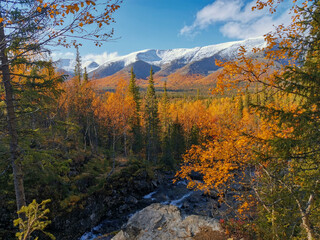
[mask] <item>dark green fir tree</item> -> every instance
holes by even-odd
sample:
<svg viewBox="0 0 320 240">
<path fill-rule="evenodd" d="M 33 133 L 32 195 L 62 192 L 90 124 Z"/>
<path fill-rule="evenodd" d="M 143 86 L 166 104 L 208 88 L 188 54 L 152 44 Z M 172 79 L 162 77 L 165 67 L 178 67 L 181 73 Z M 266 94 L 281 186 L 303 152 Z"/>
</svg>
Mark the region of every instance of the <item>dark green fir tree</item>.
<svg viewBox="0 0 320 240">
<path fill-rule="evenodd" d="M 143 138 L 141 126 L 140 113 L 140 98 L 139 87 L 137 86 L 136 79 L 135 75 L 133 71 L 133 68 L 131 68 L 131 74 L 128 91 L 131 96 L 132 96 L 135 103 L 135 111 L 133 117 L 130 119 L 131 131 L 133 139 L 132 144 L 132 150 L 134 153 L 138 153 L 142 150 L 143 144 Z"/>
<path fill-rule="evenodd" d="M 149 82 L 147 90 L 145 105 L 145 109 L 146 131 L 146 156 L 148 161 L 151 161 L 156 162 L 159 148 L 159 125 L 158 106 L 158 102 L 157 102 L 155 90 L 153 76 L 153 71 L 151 67 L 150 73 Z"/>
</svg>

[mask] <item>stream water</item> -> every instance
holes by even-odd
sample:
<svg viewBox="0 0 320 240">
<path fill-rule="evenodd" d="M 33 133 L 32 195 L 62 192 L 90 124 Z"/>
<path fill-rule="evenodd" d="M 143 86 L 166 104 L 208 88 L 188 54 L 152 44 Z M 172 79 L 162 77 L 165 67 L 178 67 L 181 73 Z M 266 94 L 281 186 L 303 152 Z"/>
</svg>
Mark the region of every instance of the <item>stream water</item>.
<svg viewBox="0 0 320 240">
<path fill-rule="evenodd" d="M 148 203 L 148 205 L 155 203 L 160 203 L 165 205 L 168 204 L 174 205 L 181 209 L 185 207 L 184 204 L 189 207 L 190 202 L 186 203 L 189 198 L 191 202 L 199 202 L 199 196 L 203 198 L 204 202 L 207 202 L 206 197 L 204 197 L 202 193 L 197 192 L 187 189 L 186 185 L 187 185 L 185 181 L 181 181 L 175 184 L 165 184 L 161 185 L 154 191 L 146 195 L 139 201 L 143 201 Z M 107 219 L 103 221 L 96 227 L 92 228 L 90 232 L 86 232 L 79 240 L 92 240 L 104 234 L 106 228 L 110 232 L 114 231 L 119 229 L 112 229 L 112 226 L 121 225 L 127 221 L 135 212 L 127 214 L 123 219 Z M 191 200 L 192 196 L 196 197 L 198 199 Z"/>
</svg>

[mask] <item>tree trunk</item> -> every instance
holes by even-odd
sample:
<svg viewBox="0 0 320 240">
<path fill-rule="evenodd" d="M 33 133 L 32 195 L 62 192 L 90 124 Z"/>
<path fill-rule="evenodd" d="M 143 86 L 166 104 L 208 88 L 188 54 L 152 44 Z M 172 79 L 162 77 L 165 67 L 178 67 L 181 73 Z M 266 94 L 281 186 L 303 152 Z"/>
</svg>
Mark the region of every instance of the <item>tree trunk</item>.
<svg viewBox="0 0 320 240">
<path fill-rule="evenodd" d="M 98 141 L 98 134 L 96 128 L 95 121 L 93 125 L 94 135 L 94 145 L 93 143 L 94 149 L 93 147 L 94 153 L 97 153 Z"/>
<path fill-rule="evenodd" d="M 124 134 L 124 153 L 127 158 L 127 135 L 125 131 L 124 130 L 123 136 Z"/>
<path fill-rule="evenodd" d="M 302 221 L 302 225 L 307 234 L 307 239 L 310 240 L 315 240 L 315 234 L 313 229 L 309 220 L 309 216 L 314 200 L 314 194 L 310 194 L 309 201 L 308 199 L 307 207 L 304 209 L 302 206 L 302 205 L 298 199 L 296 197 L 295 199 L 299 209 Z"/>
<path fill-rule="evenodd" d="M 113 134 L 112 149 L 113 153 L 112 154 L 113 163 L 112 164 L 112 168 L 110 172 L 108 174 L 106 178 L 107 179 L 112 175 L 115 169 L 116 157 L 116 152 L 115 154 L 116 146 L 116 141 L 117 141 L 115 132 L 113 129 Z"/>
<path fill-rule="evenodd" d="M 113 153 L 112 152 L 113 156 L 113 159 L 112 172 L 115 168 L 116 154 L 115 152 L 116 150 L 116 134 L 114 130 L 113 135 L 113 141 L 112 145 Z"/>
<path fill-rule="evenodd" d="M 17 123 L 14 105 L 13 89 L 12 87 L 9 67 L 9 63 L 8 58 L 6 54 L 6 40 L 5 36 L 3 23 L 0 23 L 0 54 L 2 77 L 5 90 L 5 95 L 7 114 L 7 120 L 8 128 L 10 139 L 10 154 L 13 173 L 15 192 L 17 205 L 17 209 L 20 210 L 22 206 L 26 206 L 25 197 L 23 179 L 23 175 L 21 163 L 21 159 L 18 144 Z M 0 12 L 0 19 L 2 16 Z"/>
<path fill-rule="evenodd" d="M 310 224 L 308 215 L 307 215 L 303 213 L 300 214 L 304 215 L 302 217 L 302 224 L 304 228 L 307 233 L 307 239 L 310 240 L 315 240 L 315 235 L 313 229 L 311 228 L 311 224 Z"/>
</svg>

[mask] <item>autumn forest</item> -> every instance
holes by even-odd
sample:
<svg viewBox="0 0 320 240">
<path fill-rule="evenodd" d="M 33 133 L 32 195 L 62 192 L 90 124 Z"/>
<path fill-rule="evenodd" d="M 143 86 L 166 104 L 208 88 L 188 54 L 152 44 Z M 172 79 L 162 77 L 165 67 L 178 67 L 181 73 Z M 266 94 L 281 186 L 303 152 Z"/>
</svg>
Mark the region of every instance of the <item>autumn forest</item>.
<svg viewBox="0 0 320 240">
<path fill-rule="evenodd" d="M 236 58 L 231 60 L 216 59 L 213 63 L 219 67 L 204 88 L 177 92 L 172 82 L 193 82 L 193 76 L 172 78 L 171 82 L 157 80 L 156 87 L 152 66 L 147 80 L 137 78 L 133 67 L 127 76 L 114 79 L 115 89 L 102 88 L 99 79 L 92 77 L 82 65 L 82 58 L 79 52 L 82 40 L 91 40 L 99 46 L 112 37 L 112 30 L 108 33 L 101 31 L 114 21 L 113 15 L 125 2 L 115 0 L 102 3 L 98 1 L 56 0 L 26 0 L 0 2 L 0 176 L 0 239 L 78 239 L 87 231 L 108 217 L 120 218 L 119 211 L 125 205 L 132 206 L 128 213 L 139 211 L 139 200 L 156 189 L 162 180 L 171 175 L 170 183 L 175 184 L 184 181 L 189 189 L 203 192 L 204 197 L 215 198 L 219 207 L 224 206 L 225 214 L 217 216 L 224 239 L 306 239 L 311 240 L 320 239 L 320 144 L 320 1 L 291 1 L 292 22 L 287 26 L 280 25 L 272 32 L 265 35 L 266 48 L 255 48 L 250 52 L 243 46 L 239 47 Z M 72 77 L 58 70 L 49 56 L 49 46 L 59 44 L 76 52 L 76 63 Z M 252 11 L 267 10 L 274 14 L 283 1 L 257 0 Z M 105 232 L 111 239 L 120 229 Z M 90 221 L 80 228 L 79 219 Z M 103 11 L 95 11 L 98 5 Z"/>
</svg>

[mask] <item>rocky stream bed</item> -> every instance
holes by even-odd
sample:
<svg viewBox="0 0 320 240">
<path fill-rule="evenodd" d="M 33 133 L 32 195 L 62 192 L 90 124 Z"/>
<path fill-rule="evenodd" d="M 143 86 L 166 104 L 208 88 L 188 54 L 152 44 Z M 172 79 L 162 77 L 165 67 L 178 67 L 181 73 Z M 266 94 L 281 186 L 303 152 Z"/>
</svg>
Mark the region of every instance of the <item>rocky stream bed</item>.
<svg viewBox="0 0 320 240">
<path fill-rule="evenodd" d="M 112 215 L 112 214 L 81 236 L 79 240 L 110 239 L 113 234 L 108 237 L 100 237 L 107 233 L 111 233 L 120 230 L 129 219 L 131 217 L 136 213 L 147 206 L 155 203 L 159 203 L 162 205 L 173 206 L 178 210 L 183 220 L 188 215 L 193 215 L 209 217 L 213 217 L 218 220 L 222 215 L 225 209 L 218 203 L 217 198 L 214 194 L 206 195 L 200 191 L 193 191 L 187 188 L 187 183 L 184 181 L 180 181 L 174 184 L 172 182 L 173 178 L 173 174 L 166 174 L 156 181 L 152 181 L 153 190 L 142 196 L 137 196 L 128 195 L 125 200 L 125 203 L 120 206 L 116 210 L 118 214 Z"/>
</svg>

